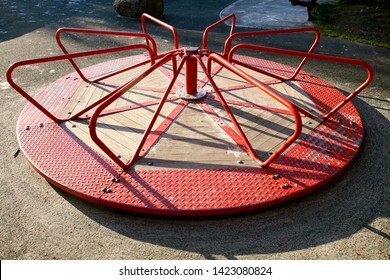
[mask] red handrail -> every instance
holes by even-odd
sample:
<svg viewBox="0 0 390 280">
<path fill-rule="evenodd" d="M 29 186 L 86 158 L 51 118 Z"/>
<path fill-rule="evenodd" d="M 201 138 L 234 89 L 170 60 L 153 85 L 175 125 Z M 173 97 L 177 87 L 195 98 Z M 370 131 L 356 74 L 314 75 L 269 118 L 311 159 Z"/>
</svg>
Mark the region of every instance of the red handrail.
<svg viewBox="0 0 390 280">
<path fill-rule="evenodd" d="M 65 47 L 61 40 L 62 33 L 79 33 L 88 34 L 107 35 L 118 36 L 137 37 L 144 38 L 147 42 L 151 41 L 152 47 L 150 48 L 154 51 L 151 54 L 150 58 L 153 64 L 155 58 L 157 55 L 157 48 L 156 44 L 154 40 L 150 35 L 141 33 L 133 32 L 118 31 L 108 30 L 102 30 L 86 29 L 76 28 L 64 27 L 57 30 L 55 35 L 57 43 L 65 55 L 70 53 L 68 51 Z M 84 81 L 89 81 L 84 75 L 73 59 L 69 59 L 69 61 L 75 70 Z M 147 43 L 148 47 L 151 46 Z"/>
<path fill-rule="evenodd" d="M 19 67 L 24 66 L 43 63 L 66 60 L 77 58 L 97 55 L 115 52 L 125 51 L 142 48 L 148 51 L 151 56 L 154 51 L 144 44 L 138 45 L 132 45 L 110 48 L 103 49 L 83 52 L 70 54 L 67 54 L 49 57 L 34 59 L 27 60 L 14 63 L 8 68 L 7 75 L 7 80 L 10 85 L 25 98 L 30 102 L 43 113 L 55 122 L 62 122 L 70 120 L 75 118 L 83 114 L 102 102 L 110 96 L 110 94 L 89 106 L 70 118 L 64 119 L 60 119 L 55 116 L 44 107 L 40 104 L 31 96 L 24 90 L 13 80 L 12 75 L 15 69 Z"/>
<path fill-rule="evenodd" d="M 178 34 L 175 28 L 172 26 L 150 15 L 146 13 L 143 13 L 141 18 L 142 28 L 144 34 L 147 34 L 146 24 L 145 23 L 146 19 L 148 19 L 162 26 L 167 29 L 171 30 L 173 34 L 174 40 L 174 49 L 179 49 L 179 43 Z M 149 42 L 147 39 L 147 43 Z"/>
<path fill-rule="evenodd" d="M 319 54 L 308 53 L 297 51 L 275 48 L 246 44 L 239 44 L 231 49 L 228 55 L 228 60 L 232 62 L 232 58 L 235 51 L 239 49 L 247 49 L 259 51 L 269 52 L 288 55 L 303 57 L 307 60 L 309 58 L 313 59 L 330 61 L 339 63 L 355 65 L 359 66 L 364 67 L 367 72 L 367 77 L 365 81 L 352 92 L 342 101 L 328 112 L 320 116 L 314 115 L 307 111 L 299 108 L 300 112 L 309 117 L 316 118 L 326 119 L 336 112 L 347 103 L 352 99 L 368 85 L 371 81 L 373 77 L 373 71 L 371 66 L 367 63 L 363 61 L 355 59 Z"/>
<path fill-rule="evenodd" d="M 160 112 L 168 96 L 169 95 L 178 75 L 186 60 L 184 56 L 178 68 L 170 82 L 150 122 L 129 163 L 122 162 L 111 150 L 108 146 L 101 141 L 97 134 L 96 128 L 97 126 L 97 120 L 101 112 L 116 100 L 121 97 L 124 93 L 133 87 L 141 81 L 159 67 L 163 65 L 173 58 L 172 57 L 177 55 L 177 54 L 170 52 L 144 72 L 133 79 L 119 88 L 111 95 L 109 99 L 105 100 L 95 111 L 90 120 L 89 127 L 90 134 L 93 141 L 119 166 L 124 170 L 126 170 L 133 165 L 138 158 L 142 148 L 154 124 L 157 119 Z"/>
<path fill-rule="evenodd" d="M 287 34 L 291 33 L 314 32 L 315 34 L 315 39 L 307 52 L 308 53 L 312 53 L 317 45 L 318 45 L 320 37 L 320 33 L 317 28 L 310 27 L 306 27 L 302 28 L 283 29 L 277 30 L 269 30 L 249 32 L 245 32 L 235 33 L 230 36 L 225 42 L 223 57 L 228 58 L 228 54 L 230 51 L 232 42 L 235 38 L 244 37 L 263 36 L 268 35 Z M 291 77 L 287 78 L 279 76 L 272 74 L 269 76 L 275 77 L 282 80 L 294 79 L 298 73 L 302 68 L 306 62 L 307 58 L 303 58 L 303 59 L 298 66 Z"/>
<path fill-rule="evenodd" d="M 202 47 L 203 49 L 207 49 L 207 40 L 208 34 L 210 31 L 212 29 L 218 26 L 231 18 L 232 20 L 232 22 L 229 36 L 231 36 L 234 32 L 236 22 L 236 18 L 234 14 L 231 14 L 227 16 L 209 26 L 204 30 L 202 42 Z"/>
<path fill-rule="evenodd" d="M 295 121 L 295 130 L 292 136 L 290 136 L 282 146 L 266 160 L 263 162 L 257 155 L 238 123 L 235 119 L 232 113 L 225 102 L 223 102 L 223 97 L 215 83 L 211 78 L 210 81 L 214 89 L 221 100 L 229 116 L 240 135 L 246 146 L 250 154 L 262 167 L 266 167 L 271 163 L 281 154 L 292 144 L 297 140 L 301 133 L 302 129 L 302 121 L 297 107 L 285 98 L 276 92 L 271 88 L 267 86 L 250 75 L 244 72 L 240 69 L 233 65 L 227 60 L 221 56 L 214 53 L 209 56 L 207 62 L 207 71 L 208 75 L 211 75 L 211 64 L 213 60 L 239 76 L 245 80 L 258 88 L 289 109 Z"/>
</svg>

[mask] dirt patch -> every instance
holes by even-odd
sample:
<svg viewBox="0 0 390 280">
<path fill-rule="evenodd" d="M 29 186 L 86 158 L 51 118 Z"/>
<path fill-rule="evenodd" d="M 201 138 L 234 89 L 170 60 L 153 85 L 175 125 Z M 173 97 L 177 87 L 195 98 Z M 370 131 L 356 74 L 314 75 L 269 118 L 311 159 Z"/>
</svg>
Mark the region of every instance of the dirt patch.
<svg viewBox="0 0 390 280">
<path fill-rule="evenodd" d="M 324 3 L 318 6 L 313 12 L 314 17 L 316 18 L 315 23 L 318 24 L 323 34 L 324 35 L 340 37 L 347 39 L 390 49 L 390 37 L 386 30 L 389 30 L 390 24 L 390 2 L 381 0 L 383 1 L 362 1 L 365 3 L 342 3 L 338 2 Z"/>
</svg>

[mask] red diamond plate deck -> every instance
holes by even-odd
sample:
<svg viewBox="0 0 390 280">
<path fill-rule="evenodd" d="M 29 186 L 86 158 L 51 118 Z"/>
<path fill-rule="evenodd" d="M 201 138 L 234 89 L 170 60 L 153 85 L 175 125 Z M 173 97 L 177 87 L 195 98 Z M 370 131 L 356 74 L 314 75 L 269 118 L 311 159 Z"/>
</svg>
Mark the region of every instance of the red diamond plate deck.
<svg viewBox="0 0 390 280">
<path fill-rule="evenodd" d="M 145 144 L 146 150 L 132 169 L 124 171 L 86 140 L 88 136 L 85 132 L 87 121 L 74 121 L 60 125 L 52 121 L 29 103 L 19 117 L 17 132 L 21 150 L 34 168 L 52 184 L 78 197 L 104 205 L 137 212 L 170 215 L 209 215 L 241 212 L 275 205 L 311 192 L 328 183 L 344 170 L 355 156 L 362 142 L 363 130 L 361 119 L 355 108 L 350 102 L 326 121 L 310 126 L 310 119 L 305 122 L 308 128 L 304 135 L 267 168 L 261 168 L 240 149 L 240 143 L 233 141 L 236 131 L 218 106 L 210 86 L 204 80 L 200 79 L 198 85 L 208 91 L 207 98 L 194 102 L 181 101 L 173 98 L 162 108 L 161 119 L 152 132 L 152 137 Z M 281 126 L 283 122 L 291 123 L 281 109 L 271 104 L 248 104 L 247 100 L 236 99 L 235 89 L 244 90 L 248 87 L 235 84 L 225 84 L 226 74 L 217 66 L 214 80 L 221 87 L 227 87 L 223 93 L 231 106 L 238 114 L 254 146 L 260 137 L 256 134 L 270 134 L 270 128 L 257 132 L 261 124 L 273 116 L 278 118 L 276 125 Z M 303 90 L 315 109 L 320 113 L 327 111 L 345 97 L 341 92 L 324 81 L 302 70 L 292 85 Z M 55 115 L 62 114 L 83 84 L 74 73 L 59 79 L 34 97 Z M 152 77 L 157 85 L 148 92 L 145 84 L 143 93 L 148 99 L 137 101 L 133 109 L 125 113 L 142 128 L 142 119 L 155 104 L 150 96 L 155 94 L 155 99 L 161 98 L 163 83 L 167 69 L 160 69 L 160 78 Z M 119 138 L 126 134 L 138 140 L 135 126 L 123 126 L 124 112 L 111 108 L 115 114 L 106 117 L 102 133 L 111 128 L 118 131 Z M 143 59 L 139 56 L 107 62 L 82 70 L 92 76 L 97 76 Z M 272 69 L 280 75 L 293 72 L 290 67 L 270 61 L 246 57 L 241 58 L 252 65 Z M 259 144 L 256 151 L 265 154 L 273 149 Z M 199 143 L 199 149 L 188 148 L 189 143 Z M 287 86 L 279 83 L 272 86 L 282 89 Z M 275 132 L 278 136 L 284 131 L 282 126 Z M 187 135 L 179 136 L 177 131 L 184 131 Z M 249 126 L 250 121 L 257 123 L 256 127 Z M 167 147 L 170 142 L 175 148 Z M 124 104 L 118 104 L 118 108 L 122 108 Z M 77 126 L 80 131 L 73 130 Z"/>
</svg>

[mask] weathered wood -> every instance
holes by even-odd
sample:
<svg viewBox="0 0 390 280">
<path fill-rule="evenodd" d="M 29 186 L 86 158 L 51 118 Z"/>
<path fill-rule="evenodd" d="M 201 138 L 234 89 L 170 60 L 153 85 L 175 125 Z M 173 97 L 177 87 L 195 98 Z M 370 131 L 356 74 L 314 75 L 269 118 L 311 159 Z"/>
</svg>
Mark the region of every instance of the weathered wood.
<svg viewBox="0 0 390 280">
<path fill-rule="evenodd" d="M 156 169 L 245 167 L 257 167 L 257 163 L 247 155 L 221 127 L 217 122 L 196 103 L 189 103 L 161 136 L 157 140 L 143 158 L 139 159 L 133 168 L 138 169 Z M 267 94 L 249 84 L 238 76 L 223 68 L 214 78 L 218 86 L 229 90 L 222 90 L 223 95 L 246 136 L 261 159 L 266 159 L 269 155 L 277 150 L 295 130 L 295 124 L 291 114 L 285 114 L 281 110 L 288 111 L 286 107 L 277 102 Z M 128 110 L 98 117 L 97 130 L 99 138 L 117 155 L 125 162 L 130 160 L 150 121 L 169 82 L 167 72 L 171 73 L 171 65 L 166 64 L 163 71 L 157 70 L 111 104 L 108 108 L 128 108 Z M 130 71 L 111 77 L 100 84 L 92 83 L 83 83 L 63 111 L 63 115 L 81 110 L 109 93 L 120 85 L 127 82 L 144 72 L 150 66 L 146 65 Z M 297 105 L 309 110 L 318 110 L 310 98 L 296 82 L 284 82 L 276 81 L 269 77 L 250 70 L 245 71 L 266 83 L 276 92 Z M 88 145 L 101 152 L 89 135 L 88 121 L 74 121 L 64 124 L 65 128 L 70 130 Z M 203 100 L 221 119 L 235 131 L 231 121 L 221 103 L 207 98 Z M 179 104 L 180 99 L 166 102 L 152 129 L 152 133 Z M 303 137 L 319 124 L 318 120 L 303 118 Z M 178 82 L 174 89 L 175 91 L 181 83 L 185 83 L 185 76 L 180 73 Z M 216 96 L 208 82 L 204 87 L 209 92 L 209 96 Z M 198 68 L 198 79 L 199 83 L 204 77 L 204 73 Z M 137 105 L 151 101 L 155 103 L 137 108 Z M 250 106 L 252 104 L 267 106 L 267 108 Z"/>
</svg>

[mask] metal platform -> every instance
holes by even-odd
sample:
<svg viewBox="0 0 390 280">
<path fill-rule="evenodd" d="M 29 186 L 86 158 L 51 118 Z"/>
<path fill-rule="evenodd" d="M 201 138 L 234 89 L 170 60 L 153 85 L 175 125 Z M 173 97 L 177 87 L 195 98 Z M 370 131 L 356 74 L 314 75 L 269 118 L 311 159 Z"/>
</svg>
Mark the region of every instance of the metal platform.
<svg viewBox="0 0 390 280">
<path fill-rule="evenodd" d="M 150 43 L 136 47 L 146 49 L 148 53 L 108 61 L 80 70 L 72 59 L 96 53 L 68 54 L 65 48 L 63 56 L 21 62 L 12 66 L 8 72 L 8 79 L 11 85 L 30 101 L 19 117 L 17 132 L 21 150 L 36 171 L 52 184 L 82 199 L 117 208 L 138 212 L 169 215 L 210 215 L 241 212 L 275 205 L 311 192 L 326 184 L 342 172 L 353 160 L 362 142 L 363 128 L 359 113 L 350 101 L 371 81 L 372 71 L 368 64 L 357 60 L 330 57 L 311 53 L 319 38 L 307 53 L 248 45 L 229 46 L 234 38 L 291 32 L 318 32 L 312 28 L 244 33 L 234 33 L 234 15 L 229 16 L 206 29 L 202 47 L 179 49 L 176 29 L 144 14 L 143 21 L 144 33 L 136 33 Z M 307 59 L 320 59 L 364 67 L 368 73 L 366 81 L 355 91 L 346 97 L 342 92 L 327 82 L 301 69 Z M 21 66 L 68 59 L 75 67 L 75 72 L 60 78 L 32 98 L 12 80 L 12 71 Z M 145 19 L 152 20 L 173 31 L 176 50 L 157 55 L 152 38 L 146 32 Z M 233 20 L 232 29 L 223 54 L 207 51 L 207 31 L 229 19 Z M 302 64 L 297 68 L 267 60 L 234 53 L 238 48 L 279 53 L 302 57 Z M 58 34 L 62 32 L 99 32 L 79 29 L 62 29 Z M 105 35 L 125 35 L 119 32 L 106 32 Z"/>
</svg>

